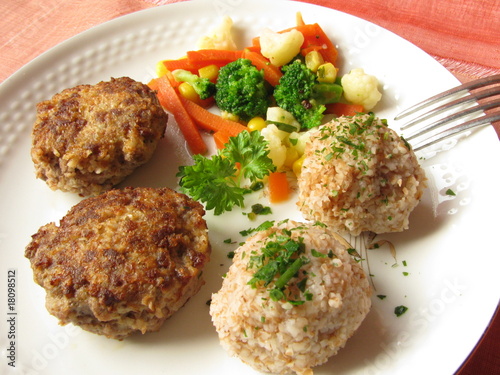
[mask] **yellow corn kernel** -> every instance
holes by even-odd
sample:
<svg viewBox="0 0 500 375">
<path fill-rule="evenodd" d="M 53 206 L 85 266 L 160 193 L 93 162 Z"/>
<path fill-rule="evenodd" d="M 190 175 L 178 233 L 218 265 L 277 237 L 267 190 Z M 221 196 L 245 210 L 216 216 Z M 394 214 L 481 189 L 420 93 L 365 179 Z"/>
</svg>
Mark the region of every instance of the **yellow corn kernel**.
<svg viewBox="0 0 500 375">
<path fill-rule="evenodd" d="M 190 84 L 186 82 L 182 82 L 178 87 L 179 93 L 185 98 L 194 102 L 198 102 L 200 101 L 200 97 L 199 96 L 194 89 Z"/>
<path fill-rule="evenodd" d="M 308 53 L 307 53 L 305 57 L 305 62 L 306 66 L 312 71 L 316 73 L 320 65 L 324 64 L 324 60 L 321 54 L 317 51 L 312 51 Z"/>
<path fill-rule="evenodd" d="M 167 73 L 167 69 L 164 64 L 163 61 L 159 61 L 156 65 L 156 73 L 157 77 L 161 77 Z"/>
<path fill-rule="evenodd" d="M 325 83 L 334 83 L 336 79 L 337 75 L 337 68 L 331 63 L 324 63 L 318 67 L 317 74 L 317 76 L 318 82 Z"/>
<path fill-rule="evenodd" d="M 267 125 L 265 120 L 261 117 L 258 116 L 253 118 L 248 122 L 247 127 L 248 131 L 252 132 L 253 131 L 260 131 L 266 127 Z"/>
<path fill-rule="evenodd" d="M 288 147 L 286 150 L 286 156 L 284 164 L 287 168 L 293 168 L 293 165 L 295 161 L 299 159 L 299 154 L 297 150 L 293 147 Z"/>
<path fill-rule="evenodd" d="M 219 67 L 216 65 L 210 65 L 203 67 L 198 70 L 198 75 L 202 78 L 206 78 L 212 81 L 215 81 L 218 75 L 219 71 Z"/>
<path fill-rule="evenodd" d="M 296 176 L 297 177 L 300 175 L 305 157 L 305 155 L 303 155 L 295 161 L 293 162 L 292 169 L 294 173 Z"/>
</svg>

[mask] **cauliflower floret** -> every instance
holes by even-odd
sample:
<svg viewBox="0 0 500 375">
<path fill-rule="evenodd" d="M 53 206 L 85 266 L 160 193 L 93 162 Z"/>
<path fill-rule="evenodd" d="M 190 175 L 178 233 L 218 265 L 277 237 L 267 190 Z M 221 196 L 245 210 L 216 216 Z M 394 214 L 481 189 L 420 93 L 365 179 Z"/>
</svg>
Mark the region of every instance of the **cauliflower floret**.
<svg viewBox="0 0 500 375">
<path fill-rule="evenodd" d="M 269 107 L 266 113 L 266 117 L 267 121 L 281 123 L 289 125 L 293 127 L 298 131 L 300 130 L 300 124 L 291 113 L 279 107 Z"/>
<path fill-rule="evenodd" d="M 282 142 L 288 134 L 278 129 L 274 124 L 269 124 L 266 128 L 262 129 L 261 134 L 268 143 L 269 154 L 268 155 L 273 162 L 277 169 L 282 168 L 285 162 L 287 154 L 287 148 Z"/>
<path fill-rule="evenodd" d="M 298 155 L 301 156 L 304 154 L 306 145 L 310 138 L 310 131 L 305 131 L 307 132 L 292 132 L 289 136 L 289 142 L 293 148 L 297 151 Z"/>
<path fill-rule="evenodd" d="M 232 50 L 237 50 L 236 44 L 233 39 L 232 30 L 233 23 L 232 19 L 228 16 L 224 16 L 220 25 L 218 26 L 208 34 L 199 39 L 198 44 L 198 49 L 209 49 Z"/>
<path fill-rule="evenodd" d="M 342 77 L 341 82 L 344 92 L 344 96 L 346 100 L 354 104 L 360 104 L 367 110 L 372 110 L 380 100 L 382 96 L 378 89 L 378 85 L 379 83 L 376 77 L 365 73 L 363 69 L 357 68 L 352 70 L 347 74 Z"/>
<path fill-rule="evenodd" d="M 291 113 L 278 107 L 269 107 L 266 115 L 267 121 L 271 123 L 261 130 L 261 134 L 268 143 L 269 155 L 277 169 L 291 169 L 295 161 L 301 157 L 304 153 L 305 145 L 309 138 L 309 132 L 300 132 L 300 125 Z"/>
<path fill-rule="evenodd" d="M 260 37 L 261 54 L 270 60 L 271 64 L 278 67 L 286 64 L 292 60 L 300 51 L 300 49 L 304 41 L 304 36 L 300 31 L 293 29 L 284 33 L 278 33 L 268 29 L 264 29 Z"/>
</svg>

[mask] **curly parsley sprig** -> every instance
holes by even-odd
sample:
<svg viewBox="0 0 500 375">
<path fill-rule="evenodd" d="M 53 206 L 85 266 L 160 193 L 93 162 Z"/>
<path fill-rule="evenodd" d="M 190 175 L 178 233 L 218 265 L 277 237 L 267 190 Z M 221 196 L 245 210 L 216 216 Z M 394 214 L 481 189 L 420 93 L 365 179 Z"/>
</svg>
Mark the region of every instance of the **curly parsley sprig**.
<svg viewBox="0 0 500 375">
<path fill-rule="evenodd" d="M 234 206 L 243 207 L 244 203 L 244 195 L 253 191 L 244 184 L 248 182 L 248 186 L 262 179 L 276 169 L 268 155 L 267 141 L 257 132 L 243 131 L 235 137 L 231 137 L 224 148 L 210 158 L 199 155 L 194 155 L 194 164 L 190 166 L 181 166 L 177 175 L 180 179 L 179 183 L 182 191 L 194 199 L 205 203 L 207 210 L 214 210 L 214 215 L 219 215 L 227 211 L 231 211 Z"/>
</svg>

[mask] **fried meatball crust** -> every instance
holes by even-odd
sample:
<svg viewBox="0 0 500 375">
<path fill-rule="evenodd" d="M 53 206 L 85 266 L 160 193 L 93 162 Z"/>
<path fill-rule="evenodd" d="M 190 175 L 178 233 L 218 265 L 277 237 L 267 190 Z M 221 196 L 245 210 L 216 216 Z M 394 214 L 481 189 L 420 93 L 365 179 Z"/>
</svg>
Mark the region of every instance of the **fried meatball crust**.
<svg viewBox="0 0 500 375">
<path fill-rule="evenodd" d="M 155 93 L 146 85 L 127 77 L 122 77 L 89 85 L 81 85 L 64 90 L 50 99 L 37 104 L 37 115 L 32 131 L 32 141 L 31 156 L 35 167 L 36 177 L 44 180 L 51 189 L 77 193 L 83 196 L 96 195 L 113 187 L 150 159 L 165 132 L 168 116 L 160 104 Z"/>
<path fill-rule="evenodd" d="M 210 258 L 211 249 L 202 205 L 183 194 L 167 188 L 126 188 L 122 190 L 114 189 L 97 196 L 85 199 L 73 207 L 61 220 L 58 226 L 53 222 L 41 227 L 25 250 L 25 256 L 30 260 L 34 275 L 34 280 L 46 290 L 46 306 L 49 312 L 60 320 L 60 324 L 72 323 L 88 331 L 116 339 L 122 339 L 137 331 L 144 333 L 158 330 L 167 319 L 184 305 L 203 286 L 202 270 Z"/>
</svg>

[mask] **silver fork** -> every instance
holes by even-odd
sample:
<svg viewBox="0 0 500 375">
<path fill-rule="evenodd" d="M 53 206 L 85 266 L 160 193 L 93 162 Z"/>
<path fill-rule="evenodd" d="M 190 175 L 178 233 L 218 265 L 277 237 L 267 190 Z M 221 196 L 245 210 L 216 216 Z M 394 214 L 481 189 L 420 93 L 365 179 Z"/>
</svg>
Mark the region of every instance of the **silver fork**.
<svg viewBox="0 0 500 375">
<path fill-rule="evenodd" d="M 498 74 L 468 82 L 431 97 L 402 111 L 394 119 L 399 120 L 414 115 L 413 119 L 401 126 L 401 130 L 409 130 L 410 134 L 403 137 L 412 145 L 415 151 L 419 150 L 470 129 L 495 122 L 500 120 L 500 74 Z M 487 113 L 483 111 L 492 110 Z M 438 115 L 442 116 L 436 119 Z"/>
</svg>

